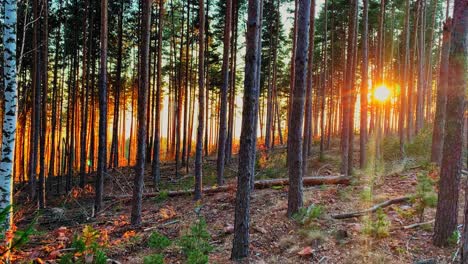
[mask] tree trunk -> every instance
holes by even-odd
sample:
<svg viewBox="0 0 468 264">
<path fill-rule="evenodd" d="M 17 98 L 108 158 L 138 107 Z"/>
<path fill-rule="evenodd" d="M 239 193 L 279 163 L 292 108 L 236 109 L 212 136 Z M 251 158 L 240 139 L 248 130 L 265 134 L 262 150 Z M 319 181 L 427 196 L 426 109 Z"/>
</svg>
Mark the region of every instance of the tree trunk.
<svg viewBox="0 0 468 264">
<path fill-rule="evenodd" d="M 104 190 L 104 171 L 106 166 L 107 150 L 107 78 L 107 56 L 108 34 L 108 0 L 101 0 L 101 31 L 100 35 L 101 51 L 99 93 L 99 115 L 100 113 L 99 122 L 99 136 L 98 159 L 98 164 L 96 185 L 95 210 L 96 213 L 101 210 Z"/>
<path fill-rule="evenodd" d="M 238 260 L 249 256 L 249 231 L 251 180 L 253 178 L 254 168 L 253 166 L 255 158 L 254 154 L 256 131 L 257 109 L 259 89 L 257 78 L 259 55 L 259 39 L 261 39 L 261 26 L 260 20 L 261 7 L 260 0 L 248 0 L 248 11 L 246 41 L 245 72 L 244 85 L 244 93 L 241 134 L 240 143 L 239 160 L 235 214 L 233 246 L 231 254 L 231 259 Z"/>
<path fill-rule="evenodd" d="M 4 109 L 2 141 L 2 147 L 0 169 L 0 210 L 2 211 L 12 205 L 13 185 L 13 169 L 16 129 L 17 125 L 17 106 L 18 102 L 16 62 L 16 42 L 17 4 L 17 0 L 7 0 L 3 1 L 5 13 L 3 23 L 3 43 L 4 53 L 3 70 L 4 92 Z M 12 208 L 10 208 L 9 213 L 6 218 L 4 223 L 0 223 L 7 231 L 13 223 Z"/>
<path fill-rule="evenodd" d="M 408 72 L 409 64 L 410 42 L 410 34 L 409 30 L 410 24 L 409 20 L 410 12 L 410 0 L 405 0 L 405 16 L 403 36 L 404 40 L 404 46 L 403 63 L 403 76 L 401 82 L 402 83 L 401 88 L 400 98 L 401 104 L 400 103 L 399 126 L 399 134 L 400 152 L 401 156 L 404 156 L 405 131 L 405 127 L 407 114 L 407 101 L 406 97 L 409 96 L 410 91 L 408 85 L 409 84 L 408 80 L 409 76 Z"/>
<path fill-rule="evenodd" d="M 160 105 L 161 101 L 162 79 L 162 35 L 163 25 L 164 5 L 164 1 L 159 1 L 158 28 L 158 40 L 157 61 L 156 100 L 156 106 L 155 125 L 154 123 L 155 128 L 154 141 L 153 145 L 154 149 L 153 152 L 154 154 L 152 168 L 152 173 L 153 181 L 157 187 L 158 186 L 161 178 L 160 171 L 160 127 L 161 129 L 160 118 L 161 114 L 160 111 L 161 107 Z"/>
<path fill-rule="evenodd" d="M 367 100 L 368 96 L 368 39 L 368 8 L 369 0 L 363 0 L 363 31 L 361 39 L 362 43 L 362 65 L 361 71 L 362 76 L 360 98 L 360 103 L 361 107 L 360 112 L 360 168 L 363 170 L 367 162 L 366 151 L 368 120 L 368 104 Z"/>
<path fill-rule="evenodd" d="M 312 105 L 313 97 L 312 99 L 313 89 L 313 65 L 314 47 L 315 25 L 315 15 L 311 15 L 310 19 L 309 36 L 308 59 L 307 76 L 307 80 L 306 86 L 307 84 L 305 107 L 304 133 L 302 152 L 303 157 L 302 158 L 305 163 L 303 167 L 303 175 L 306 175 L 308 170 L 307 161 L 310 151 L 309 147 L 311 139 L 312 119 Z M 315 14 L 315 0 L 312 0 L 310 14 Z"/>
<path fill-rule="evenodd" d="M 204 66 L 205 58 L 205 37 L 204 33 L 205 29 L 205 21 L 204 0 L 199 0 L 199 54 L 198 77 L 199 93 L 198 97 L 199 109 L 198 117 L 197 138 L 196 146 L 195 167 L 195 182 L 194 199 L 197 200 L 201 199 L 202 193 L 202 172 L 203 138 L 203 133 L 205 122 L 205 93 L 205 64 Z"/>
<path fill-rule="evenodd" d="M 122 78 L 121 74 L 122 70 L 122 63 L 123 41 L 123 22 L 124 2 L 121 0 L 118 19 L 118 48 L 117 55 L 116 76 L 116 80 L 114 94 L 114 114 L 113 127 L 111 147 L 110 159 L 109 166 L 118 167 L 119 165 L 119 156 L 118 145 L 119 137 L 118 132 L 119 118 L 120 98 Z"/>
<path fill-rule="evenodd" d="M 137 159 L 137 163 L 135 167 L 135 173 L 132 204 L 131 223 L 133 226 L 137 226 L 141 225 L 142 196 L 143 192 L 145 157 L 146 153 L 147 115 L 147 108 L 149 81 L 149 53 L 150 37 L 151 15 L 151 0 L 142 0 L 141 32 L 140 61 L 140 65 L 138 99 L 138 114 Z"/>
<path fill-rule="evenodd" d="M 467 62 L 468 52 L 468 0 L 456 0 L 454 7 L 453 29 L 451 37 L 447 93 L 446 118 L 442 164 L 440 173 L 439 192 L 433 240 L 434 244 L 438 246 L 443 246 L 448 244 L 448 240 L 457 228 L 458 204 L 459 192 L 460 172 L 462 164 L 462 158 L 463 144 L 461 144 L 463 134 L 465 101 L 468 82 L 468 66 Z M 468 228 L 465 224 L 464 232 L 465 239 L 462 251 L 462 263 L 467 263 L 468 259 L 468 247 L 466 239 L 466 235 L 468 232 Z"/>
<path fill-rule="evenodd" d="M 432 141 L 431 157 L 431 161 L 440 165 L 442 158 L 442 153 L 444 142 L 444 130 L 446 114 L 447 95 L 448 83 L 449 63 L 449 59 L 452 25 L 452 21 L 449 17 L 444 24 L 443 31 L 442 49 L 441 54 L 440 64 L 439 81 L 437 91 L 436 111 L 435 116 Z"/>
<path fill-rule="evenodd" d="M 292 100 L 291 113 L 291 118 L 295 122 L 290 122 L 288 130 L 288 166 L 290 185 L 288 196 L 288 216 L 290 217 L 302 207 L 303 203 L 302 182 L 304 161 L 303 160 L 302 154 L 304 107 L 306 91 L 306 76 L 308 64 L 308 59 L 307 54 L 309 43 L 310 6 L 311 0 L 299 0 L 297 24 L 297 47 L 295 57 L 295 81 Z"/>
</svg>

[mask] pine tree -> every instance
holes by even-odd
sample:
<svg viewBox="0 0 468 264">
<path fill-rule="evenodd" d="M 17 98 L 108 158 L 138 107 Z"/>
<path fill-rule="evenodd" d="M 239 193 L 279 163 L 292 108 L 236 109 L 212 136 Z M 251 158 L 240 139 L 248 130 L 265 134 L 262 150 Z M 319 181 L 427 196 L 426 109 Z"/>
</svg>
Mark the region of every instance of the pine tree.
<svg viewBox="0 0 468 264">
<path fill-rule="evenodd" d="M 249 232 L 251 179 L 253 178 L 254 168 L 253 166 L 255 158 L 254 154 L 256 131 L 257 109 L 259 90 L 257 79 L 257 75 L 259 58 L 259 41 L 261 37 L 260 15 L 261 11 L 261 0 L 248 0 L 248 11 L 246 41 L 245 71 L 244 86 L 244 94 L 242 116 L 242 123 L 240 143 L 239 159 L 236 201 L 235 213 L 233 246 L 231 254 L 231 259 L 238 260 L 249 256 Z"/>
<path fill-rule="evenodd" d="M 462 158 L 463 144 L 459 143 L 463 136 L 464 118 L 466 94 L 468 82 L 468 64 L 467 60 L 468 56 L 468 0 L 455 0 L 453 18 L 453 26 L 450 47 L 447 95 L 446 118 L 442 161 L 441 165 L 437 208 L 435 221 L 433 241 L 435 245 L 440 246 L 448 245 L 448 241 L 457 227 L 460 174 L 462 166 Z M 468 256 L 468 247 L 465 240 L 462 251 L 462 263 L 466 263 Z M 465 236 L 468 232 L 468 229 L 465 225 L 464 232 Z M 468 219 L 465 211 L 465 220 Z"/>
</svg>

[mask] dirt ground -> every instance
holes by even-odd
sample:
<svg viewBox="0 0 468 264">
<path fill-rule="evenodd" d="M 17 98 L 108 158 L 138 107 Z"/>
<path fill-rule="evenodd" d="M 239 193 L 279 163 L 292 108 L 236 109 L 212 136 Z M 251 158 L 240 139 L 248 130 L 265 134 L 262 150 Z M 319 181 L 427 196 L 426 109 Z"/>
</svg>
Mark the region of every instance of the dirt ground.
<svg viewBox="0 0 468 264">
<path fill-rule="evenodd" d="M 364 198 L 369 180 L 365 173 L 357 173 L 349 185 L 336 185 L 304 187 L 304 205 L 308 207 L 313 204 L 322 208 L 322 214 L 306 226 L 286 217 L 287 203 L 287 186 L 280 186 L 254 191 L 251 199 L 250 256 L 244 263 L 450 263 L 457 253 L 457 246 L 440 249 L 431 244 L 432 224 L 409 228 L 403 227 L 420 222 L 419 217 L 404 213 L 414 206 L 410 202 L 391 205 L 383 210 L 390 222 L 387 237 L 377 238 L 364 233 L 368 216 L 341 220 L 332 219 L 331 215 L 364 209 L 382 201 L 416 193 L 418 167 L 388 173 L 373 180 L 372 198 Z M 143 257 L 156 252 L 147 246 L 148 235 L 156 231 L 175 241 L 198 219 L 194 208 L 201 207 L 200 214 L 206 221 L 214 250 L 209 256 L 209 263 L 230 263 L 230 252 L 233 238 L 232 227 L 234 220 L 235 190 L 206 196 L 198 204 L 189 196 L 171 197 L 163 201 L 145 197 L 143 204 L 143 225 L 136 229 L 130 226 L 131 199 L 106 199 L 103 212 L 92 218 L 93 191 L 91 186 L 83 190 L 74 189 L 70 194 L 50 197 L 49 209 L 37 218 L 38 233 L 32 237 L 30 242 L 14 254 L 15 263 L 34 261 L 41 263 L 58 263 L 58 259 L 69 249 L 74 234 L 79 234 L 85 226 L 89 225 L 100 232 L 101 239 L 106 240 L 106 255 L 116 263 L 143 263 Z M 106 181 L 106 194 L 111 195 L 131 194 L 133 171 L 129 168 L 109 171 L 110 176 Z M 315 157 L 310 160 L 309 176 L 319 175 L 338 175 L 335 153 L 328 153 L 326 158 L 320 162 Z M 192 180 L 190 173 L 185 176 L 175 176 L 171 163 L 163 166 L 164 181 L 170 189 L 189 189 Z M 280 178 L 287 176 L 286 170 L 272 166 L 277 160 L 259 157 L 264 163 L 257 177 Z M 162 252 L 166 263 L 185 263 L 186 259 L 174 242 Z M 207 161 L 205 186 L 210 186 L 213 182 L 215 163 Z M 30 221 L 32 217 L 27 208 L 23 208 L 20 217 L 20 227 Z M 424 215 L 424 221 L 434 220 L 435 209 L 427 208 Z M 234 163 L 226 170 L 231 172 L 228 181 L 234 183 L 236 169 Z M 151 181 L 151 176 L 147 174 L 145 191 L 154 191 Z M 278 159 L 285 158 L 280 152 Z"/>
</svg>

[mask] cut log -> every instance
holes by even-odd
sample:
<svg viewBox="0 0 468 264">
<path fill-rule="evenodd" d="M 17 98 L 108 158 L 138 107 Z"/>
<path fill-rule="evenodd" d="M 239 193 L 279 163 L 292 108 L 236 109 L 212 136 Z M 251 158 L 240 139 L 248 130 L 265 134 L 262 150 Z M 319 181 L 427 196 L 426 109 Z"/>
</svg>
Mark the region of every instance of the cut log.
<svg viewBox="0 0 468 264">
<path fill-rule="evenodd" d="M 346 185 L 350 183 L 350 177 L 340 176 L 320 176 L 318 177 L 304 177 L 303 182 L 304 186 L 330 185 L 335 184 L 344 184 Z M 262 189 L 269 188 L 273 186 L 284 186 L 289 184 L 289 179 L 285 178 L 279 179 L 263 180 L 255 181 L 255 189 Z M 203 188 L 203 194 L 206 195 L 234 190 L 236 189 L 236 184 L 230 184 L 226 185 L 214 187 Z M 191 195 L 193 194 L 193 190 L 187 190 L 182 191 L 172 191 L 168 192 L 168 196 L 171 197 Z M 130 199 L 133 197 L 130 195 L 119 195 L 115 196 L 107 196 L 106 199 Z M 144 193 L 143 197 L 147 198 L 156 197 L 159 195 L 159 192 L 152 192 L 150 193 Z"/>
<path fill-rule="evenodd" d="M 337 219 L 344 219 L 363 216 L 369 213 L 372 213 L 376 211 L 380 208 L 383 208 L 391 205 L 405 202 L 409 201 L 410 197 L 408 196 L 403 196 L 405 197 L 401 197 L 393 199 L 377 204 L 372 207 L 365 210 L 347 213 L 341 214 L 336 214 L 331 216 L 332 218 Z"/>
</svg>

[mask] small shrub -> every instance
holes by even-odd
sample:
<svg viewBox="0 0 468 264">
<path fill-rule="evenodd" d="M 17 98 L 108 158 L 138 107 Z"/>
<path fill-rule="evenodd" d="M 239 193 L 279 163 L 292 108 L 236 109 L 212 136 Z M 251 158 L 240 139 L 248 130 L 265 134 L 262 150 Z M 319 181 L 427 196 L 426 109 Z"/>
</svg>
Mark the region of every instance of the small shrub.
<svg viewBox="0 0 468 264">
<path fill-rule="evenodd" d="M 106 264 L 107 260 L 107 257 L 102 246 L 99 243 L 100 233 L 96 230 L 89 226 L 84 226 L 83 230 L 81 235 L 75 235 L 73 239 L 71 247 L 74 249 L 73 252 L 63 255 L 59 261 L 60 264 L 79 263 L 89 263 L 85 261 L 91 258 L 93 264 Z"/>
<path fill-rule="evenodd" d="M 415 212 L 419 217 L 421 222 L 423 221 L 425 209 L 429 207 L 434 208 L 437 204 L 437 195 L 434 189 L 434 182 L 428 177 L 427 173 L 418 173 L 418 182 L 416 188 L 416 193 L 411 197 L 411 201 L 415 204 Z"/>
<path fill-rule="evenodd" d="M 144 257 L 143 262 L 145 264 L 164 264 L 164 259 L 163 255 L 159 254 L 153 254 Z"/>
<path fill-rule="evenodd" d="M 164 249 L 171 245 L 171 243 L 170 239 L 163 235 L 158 233 L 159 232 L 152 232 L 150 236 L 148 241 L 148 245 L 150 248 L 157 249 Z"/>
<path fill-rule="evenodd" d="M 382 152 L 384 161 L 393 161 L 397 160 L 401 158 L 399 137 L 395 136 L 386 136 L 383 138 L 382 145 Z"/>
<path fill-rule="evenodd" d="M 207 229 L 207 225 L 205 220 L 200 216 L 195 224 L 191 226 L 189 231 L 179 239 L 178 245 L 181 247 L 183 253 L 188 257 L 192 256 L 192 260 L 201 259 L 199 256 L 200 254 L 205 255 L 208 259 L 207 255 L 212 252 L 213 248 L 210 244 L 211 237 Z M 192 262 L 195 263 L 200 263 L 198 262 Z M 206 261 L 202 263 L 207 263 Z M 197 256 L 197 258 L 194 257 Z"/>
<path fill-rule="evenodd" d="M 158 196 L 157 195 L 154 199 L 154 201 L 157 203 L 161 203 L 167 200 L 169 196 L 169 192 L 165 190 L 163 191 L 161 191 Z"/>
<path fill-rule="evenodd" d="M 320 205 L 311 204 L 310 206 L 301 208 L 296 214 L 294 214 L 292 218 L 297 222 L 303 225 L 307 225 L 311 224 L 312 221 L 322 216 L 324 212 L 324 208 Z"/>
<path fill-rule="evenodd" d="M 387 215 L 384 212 L 380 207 L 377 211 L 375 216 L 373 218 L 375 219 L 369 218 L 364 219 L 365 223 L 363 230 L 363 233 L 373 237 L 379 238 L 383 238 L 388 236 L 389 234 L 389 230 L 391 223 L 388 219 Z"/>
<path fill-rule="evenodd" d="M 461 237 L 461 233 L 457 230 L 452 233 L 452 234 L 448 239 L 448 244 L 451 246 L 455 246 L 459 244 L 460 242 Z"/>
<path fill-rule="evenodd" d="M 366 187 L 361 191 L 360 196 L 361 200 L 367 202 L 373 201 L 372 200 L 372 191 L 370 187 Z"/>
<path fill-rule="evenodd" d="M 424 127 L 413 139 L 412 141 L 405 144 L 405 151 L 406 155 L 411 156 L 417 158 L 421 160 L 429 160 L 430 155 L 431 151 L 432 141 L 432 130 L 428 127 Z"/>
<path fill-rule="evenodd" d="M 188 264 L 207 264 L 209 259 L 207 255 L 197 250 L 193 250 L 195 251 L 192 251 L 188 254 L 187 261 Z"/>
</svg>

